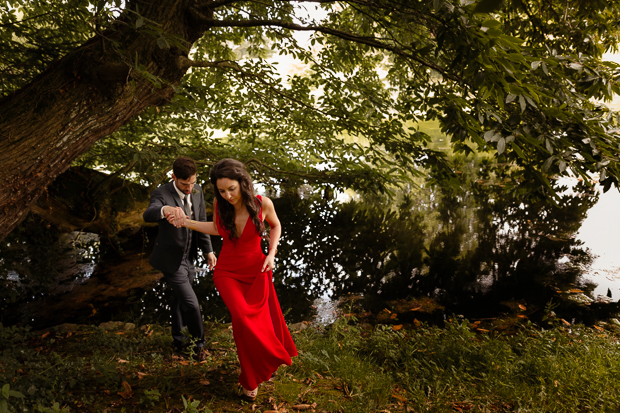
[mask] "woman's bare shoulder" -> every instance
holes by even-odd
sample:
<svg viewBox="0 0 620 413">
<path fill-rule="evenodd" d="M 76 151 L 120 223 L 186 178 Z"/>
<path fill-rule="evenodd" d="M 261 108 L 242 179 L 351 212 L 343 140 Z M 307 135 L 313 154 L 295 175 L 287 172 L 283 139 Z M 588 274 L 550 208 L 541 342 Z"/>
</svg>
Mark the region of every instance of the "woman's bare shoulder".
<svg viewBox="0 0 620 413">
<path fill-rule="evenodd" d="M 265 196 L 261 196 L 261 200 L 263 209 L 268 208 L 273 208 L 274 206 L 274 205 L 271 199 Z"/>
</svg>

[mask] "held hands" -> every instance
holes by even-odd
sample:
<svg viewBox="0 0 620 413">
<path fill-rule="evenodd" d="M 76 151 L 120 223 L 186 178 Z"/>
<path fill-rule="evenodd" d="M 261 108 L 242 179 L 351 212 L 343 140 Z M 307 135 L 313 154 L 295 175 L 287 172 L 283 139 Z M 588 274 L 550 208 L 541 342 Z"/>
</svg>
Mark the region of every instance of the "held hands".
<svg viewBox="0 0 620 413">
<path fill-rule="evenodd" d="M 178 228 L 182 227 L 189 223 L 189 218 L 185 215 L 185 211 L 179 207 L 164 207 L 164 214 L 169 223 L 173 225 Z"/>
</svg>

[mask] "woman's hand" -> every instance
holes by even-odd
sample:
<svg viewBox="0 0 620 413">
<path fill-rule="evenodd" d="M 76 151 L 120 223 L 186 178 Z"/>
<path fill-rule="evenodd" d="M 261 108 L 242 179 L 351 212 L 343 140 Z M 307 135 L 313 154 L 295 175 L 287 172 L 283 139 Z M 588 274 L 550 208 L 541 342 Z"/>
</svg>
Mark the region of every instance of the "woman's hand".
<svg viewBox="0 0 620 413">
<path fill-rule="evenodd" d="M 174 208 L 172 207 L 165 207 L 164 212 L 165 216 L 169 223 L 173 225 L 178 228 L 182 227 L 188 224 L 189 220 L 186 216 L 185 212 L 182 208 L 178 207 Z"/>
<path fill-rule="evenodd" d="M 261 272 L 263 272 L 272 271 L 274 268 L 274 260 L 275 256 L 270 253 L 270 254 L 266 256 Z"/>
</svg>

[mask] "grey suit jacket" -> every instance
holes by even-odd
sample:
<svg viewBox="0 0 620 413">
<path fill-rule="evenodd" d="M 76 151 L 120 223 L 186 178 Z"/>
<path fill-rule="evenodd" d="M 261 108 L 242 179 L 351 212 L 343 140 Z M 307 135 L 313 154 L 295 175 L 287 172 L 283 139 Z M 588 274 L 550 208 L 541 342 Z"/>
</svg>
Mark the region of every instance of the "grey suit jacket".
<svg viewBox="0 0 620 413">
<path fill-rule="evenodd" d="M 176 228 L 165 219 L 161 219 L 161 208 L 166 205 L 183 207 L 182 201 L 175 189 L 172 181 L 160 186 L 151 193 L 150 204 L 143 214 L 145 222 L 158 222 L 159 228 L 154 248 L 149 261 L 152 266 L 165 274 L 175 272 L 180 266 L 188 234 L 192 237 L 190 253 L 190 259 L 195 260 L 197 256 L 197 248 L 199 248 L 206 254 L 213 251 L 209 235 L 196 231 L 189 231 L 185 228 Z M 200 185 L 193 188 L 191 197 L 194 220 L 201 221 L 206 221 L 206 214 L 204 198 Z"/>
</svg>

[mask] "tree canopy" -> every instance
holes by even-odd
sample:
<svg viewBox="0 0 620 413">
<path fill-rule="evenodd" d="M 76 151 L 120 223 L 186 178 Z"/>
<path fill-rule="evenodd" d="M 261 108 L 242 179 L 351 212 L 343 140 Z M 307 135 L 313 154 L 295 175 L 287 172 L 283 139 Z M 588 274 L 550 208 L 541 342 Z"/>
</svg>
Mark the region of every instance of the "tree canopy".
<svg viewBox="0 0 620 413">
<path fill-rule="evenodd" d="M 224 155 L 239 158 L 270 179 L 296 184 L 306 182 L 331 183 L 380 193 L 425 171 L 436 181 L 456 182 L 457 171 L 443 152 L 432 149 L 429 136 L 416 126 L 423 121 L 438 121 L 456 153 L 488 152 L 500 164 L 512 164 L 512 174 L 504 185 L 517 196 L 554 197 L 552 177 L 571 174 L 590 180 L 595 172 L 606 190 L 618 182 L 619 116 L 603 104 L 618 92 L 618 64 L 602 60 L 604 51 L 617 51 L 620 1 L 456 0 L 413 1 L 409 0 L 271 0 L 259 1 L 217 0 L 100 0 L 9 0 L 0 5 L 0 170 L 3 179 L 0 194 L 0 239 L 12 230 L 51 181 L 74 162 L 104 169 L 152 186 L 161 181 L 176 154 L 185 153 L 208 165 Z M 272 57 L 278 54 L 295 59 L 301 70 L 282 74 Z M 298 33 L 308 33 L 309 43 L 302 41 Z"/>
</svg>

